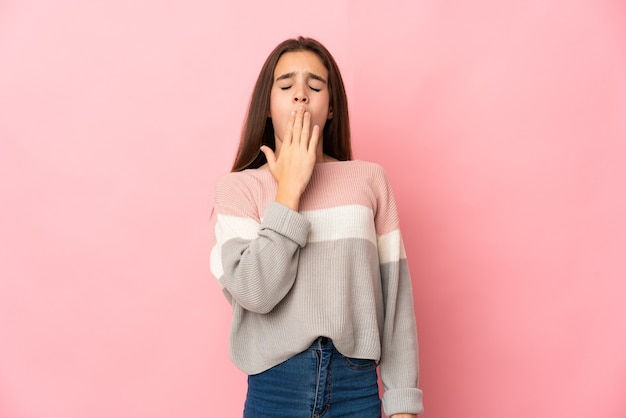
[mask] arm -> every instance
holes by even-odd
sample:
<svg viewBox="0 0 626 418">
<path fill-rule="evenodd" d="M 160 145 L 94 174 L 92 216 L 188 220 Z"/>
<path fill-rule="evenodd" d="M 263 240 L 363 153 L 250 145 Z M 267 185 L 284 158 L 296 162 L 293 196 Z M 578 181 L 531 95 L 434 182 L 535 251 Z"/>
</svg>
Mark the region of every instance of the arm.
<svg viewBox="0 0 626 418">
<path fill-rule="evenodd" d="M 297 270 L 299 249 L 305 245 L 310 226 L 310 222 L 301 215 L 274 201 L 268 205 L 263 219 L 260 223 L 251 216 L 242 216 L 243 203 L 234 209 L 219 203 L 219 196 L 223 194 L 228 195 L 230 200 L 237 199 L 235 190 L 217 187 L 216 200 L 217 223 L 215 227 L 216 243 L 211 256 L 211 267 L 229 301 L 234 300 L 247 310 L 259 313 L 268 313 L 283 299 L 293 285 Z"/>
<path fill-rule="evenodd" d="M 384 318 L 380 367 L 381 378 L 384 388 L 383 402 L 386 413 L 393 417 L 411 417 L 423 411 L 422 400 L 422 392 L 418 387 L 418 349 L 411 279 L 399 226 L 397 210 L 392 191 L 383 172 L 380 179 L 376 216 L 376 224 L 378 239 L 378 247 L 384 303 Z"/>
<path fill-rule="evenodd" d="M 311 224 L 298 212 L 300 197 L 308 185 L 315 163 L 320 127 L 315 126 L 310 130 L 310 114 L 301 109 L 291 113 L 286 131 L 282 141 L 277 141 L 276 155 L 267 145 L 260 148 L 265 153 L 270 171 L 278 185 L 275 202 L 269 204 L 260 224 L 254 209 L 255 203 L 253 193 L 241 184 L 236 184 L 232 176 L 225 178 L 232 180 L 220 183 L 216 195 L 217 214 L 216 235 L 217 243 L 211 257 L 211 265 L 229 301 L 235 300 L 247 310 L 259 313 L 268 313 L 283 299 L 293 285 L 297 272 L 299 249 L 305 245 Z"/>
</svg>

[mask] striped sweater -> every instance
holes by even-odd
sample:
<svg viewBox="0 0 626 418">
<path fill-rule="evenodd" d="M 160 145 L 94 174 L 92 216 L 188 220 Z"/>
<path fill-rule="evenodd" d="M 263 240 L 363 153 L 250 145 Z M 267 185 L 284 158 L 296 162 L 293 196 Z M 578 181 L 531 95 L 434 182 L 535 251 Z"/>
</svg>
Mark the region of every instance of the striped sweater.
<svg viewBox="0 0 626 418">
<path fill-rule="evenodd" d="M 418 377 L 417 342 L 411 281 L 400 231 L 396 205 L 384 171 L 379 165 L 361 161 L 317 163 L 296 212 L 275 201 L 277 185 L 268 169 L 253 169 L 227 174 L 218 183 L 215 195 L 215 244 L 211 253 L 211 269 L 233 309 L 230 343 L 231 358 L 237 367 L 248 374 L 258 374 L 305 350 L 317 336 L 331 337 L 338 351 L 344 356 L 378 360 L 384 389 L 383 401 L 385 413 L 420 413 L 422 409 L 422 391 L 417 387 Z"/>
</svg>

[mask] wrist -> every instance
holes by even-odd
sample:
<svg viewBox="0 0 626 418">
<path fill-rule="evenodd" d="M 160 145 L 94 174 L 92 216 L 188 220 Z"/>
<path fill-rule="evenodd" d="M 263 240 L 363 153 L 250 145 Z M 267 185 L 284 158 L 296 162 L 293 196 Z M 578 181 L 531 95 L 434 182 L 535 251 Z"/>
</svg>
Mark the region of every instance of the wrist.
<svg viewBox="0 0 626 418">
<path fill-rule="evenodd" d="M 290 191 L 292 190 L 286 190 L 279 186 L 275 199 L 276 202 L 280 203 L 297 212 L 299 208 L 299 204 L 301 193 Z"/>
</svg>

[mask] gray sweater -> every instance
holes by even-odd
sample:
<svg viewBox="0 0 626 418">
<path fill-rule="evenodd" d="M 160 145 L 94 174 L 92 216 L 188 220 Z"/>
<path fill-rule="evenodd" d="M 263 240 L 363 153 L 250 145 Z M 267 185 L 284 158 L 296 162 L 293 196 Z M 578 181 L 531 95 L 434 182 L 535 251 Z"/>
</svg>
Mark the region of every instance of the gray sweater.
<svg viewBox="0 0 626 418">
<path fill-rule="evenodd" d="M 360 161 L 323 163 L 316 165 L 310 182 L 300 200 L 300 211 L 296 212 L 274 201 L 277 185 L 268 169 L 255 169 L 226 174 L 218 183 L 215 195 L 215 244 L 211 253 L 211 269 L 233 309 L 230 343 L 231 359 L 246 374 L 259 374 L 304 350 L 319 336 L 331 337 L 338 351 L 344 356 L 378 360 L 384 389 L 383 403 L 386 414 L 422 412 L 422 393 L 418 386 L 418 351 L 411 282 L 393 194 L 383 170 L 379 165 Z"/>
</svg>

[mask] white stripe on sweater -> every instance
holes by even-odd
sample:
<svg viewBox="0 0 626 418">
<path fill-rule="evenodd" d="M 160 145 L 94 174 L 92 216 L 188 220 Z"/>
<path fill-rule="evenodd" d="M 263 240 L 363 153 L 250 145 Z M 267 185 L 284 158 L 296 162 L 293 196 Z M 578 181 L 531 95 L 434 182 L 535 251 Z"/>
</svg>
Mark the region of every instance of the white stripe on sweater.
<svg viewBox="0 0 626 418">
<path fill-rule="evenodd" d="M 399 230 L 394 230 L 376 238 L 373 228 L 365 226 L 373 222 L 373 214 L 370 208 L 357 205 L 352 205 L 312 211 L 307 211 L 302 213 L 313 225 L 307 242 L 322 242 L 343 239 L 365 239 L 377 246 L 381 264 L 407 258 Z M 238 238 L 251 240 L 257 237 L 261 225 L 252 219 L 226 215 L 218 214 L 215 232 L 218 243 L 224 243 L 231 239 Z M 224 273 L 221 261 L 221 252 L 218 245 L 215 245 L 211 251 L 211 271 L 215 277 L 221 277 Z"/>
<path fill-rule="evenodd" d="M 302 212 L 302 215 L 310 221 L 313 226 L 308 238 L 308 242 L 318 242 L 331 241 L 343 239 L 366 239 L 376 246 L 376 240 L 372 210 L 364 206 L 356 205 L 348 205 L 331 208 Z"/>
<path fill-rule="evenodd" d="M 406 254 L 399 228 L 388 233 L 378 237 L 378 243 L 379 263 L 381 264 L 391 262 L 396 262 L 402 259 L 406 259 Z"/>
</svg>

